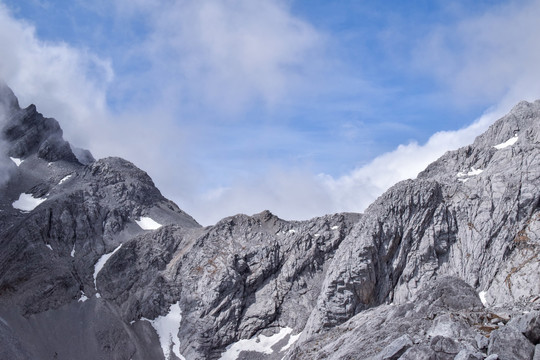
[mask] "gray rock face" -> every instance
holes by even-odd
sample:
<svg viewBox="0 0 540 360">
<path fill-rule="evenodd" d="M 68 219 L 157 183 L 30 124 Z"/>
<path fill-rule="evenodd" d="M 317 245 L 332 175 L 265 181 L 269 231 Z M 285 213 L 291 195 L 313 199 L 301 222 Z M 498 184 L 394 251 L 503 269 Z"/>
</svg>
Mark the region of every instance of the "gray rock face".
<svg viewBox="0 0 540 360">
<path fill-rule="evenodd" d="M 491 333 L 490 341 L 488 350 L 488 354 L 497 354 L 500 359 L 514 359 L 519 360 L 532 359 L 535 349 L 534 345 L 530 343 L 526 337 L 514 328 L 510 326 L 506 326 L 497 330 L 496 330 Z"/>
<path fill-rule="evenodd" d="M 447 153 L 414 180 L 405 181 L 394 186 L 367 209 L 365 214 L 340 247 L 330 268 L 315 312 L 311 316 L 308 330 L 314 332 L 339 324 L 362 310 L 386 302 L 401 303 L 411 298 L 423 283 L 440 275 L 452 275 L 463 279 L 480 291 L 485 291 L 489 304 L 518 304 L 529 305 L 537 300 L 540 289 L 538 278 L 539 227 L 538 188 L 540 173 L 539 140 L 540 100 L 532 104 L 520 103 L 511 114 L 497 122 L 471 146 Z M 520 129 L 514 145 L 501 149 L 493 147 L 515 136 L 511 129 Z"/>
<path fill-rule="evenodd" d="M 398 183 L 370 206 L 364 214 L 334 214 L 306 221 L 285 221 L 266 211 L 252 216 L 236 215 L 204 228 L 160 193 L 148 175 L 127 161 L 113 157 L 95 161 L 89 152 L 71 147 L 64 139 L 58 123 L 39 114 L 33 106 L 22 110 L 10 89 L 0 84 L 0 105 L 5 112 L 0 159 L 7 178 L 0 188 L 0 358 L 27 359 L 249 359 L 438 359 L 532 358 L 539 341 L 540 280 L 540 195 L 540 101 L 520 104 L 467 147 L 447 153 L 414 179 Z M 18 199 L 39 199 L 32 208 L 20 209 Z M 23 161 L 16 165 L 9 157 Z"/>
</svg>

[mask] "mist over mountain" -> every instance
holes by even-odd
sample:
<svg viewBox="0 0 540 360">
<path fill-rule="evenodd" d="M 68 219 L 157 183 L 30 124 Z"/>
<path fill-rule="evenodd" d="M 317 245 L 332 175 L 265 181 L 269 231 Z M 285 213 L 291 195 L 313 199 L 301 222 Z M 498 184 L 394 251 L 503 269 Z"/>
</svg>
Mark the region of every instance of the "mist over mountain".
<svg viewBox="0 0 540 360">
<path fill-rule="evenodd" d="M 540 351 L 540 101 L 520 103 L 468 146 L 448 152 L 426 168 L 416 179 L 396 183 L 361 214 L 349 213 L 332 214 L 304 221 L 286 221 L 267 211 L 249 216 L 241 214 L 222 219 L 214 225 L 205 227 L 160 193 L 147 173 L 122 158 L 95 159 L 88 151 L 77 149 L 65 140 L 58 122 L 39 113 L 34 105 L 21 109 L 15 95 L 4 83 L 0 86 L 0 359 L 432 359 L 539 359 Z"/>
</svg>

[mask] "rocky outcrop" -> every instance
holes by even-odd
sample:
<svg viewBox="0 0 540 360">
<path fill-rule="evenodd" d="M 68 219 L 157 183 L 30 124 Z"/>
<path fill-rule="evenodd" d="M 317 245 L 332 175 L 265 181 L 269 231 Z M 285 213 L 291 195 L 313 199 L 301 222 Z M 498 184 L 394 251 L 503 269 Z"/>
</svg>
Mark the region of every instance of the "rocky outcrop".
<svg viewBox="0 0 540 360">
<path fill-rule="evenodd" d="M 405 181 L 394 186 L 367 209 L 365 214 L 341 245 L 329 270 L 316 309 L 311 315 L 306 332 L 316 333 L 340 324 L 363 310 L 385 303 L 402 303 L 410 300 L 424 283 L 443 275 L 450 275 L 461 278 L 484 295 L 488 304 L 496 305 L 532 307 L 539 306 L 540 283 L 538 279 L 540 243 L 539 232 L 540 221 L 538 183 L 540 184 L 540 166 L 538 128 L 540 120 L 540 100 L 533 104 L 519 103 L 511 114 L 497 122 L 471 146 L 447 153 L 414 180 Z M 506 141 L 516 139 L 513 145 L 498 150 L 495 146 Z M 516 135 L 512 129 L 519 129 Z"/>
<path fill-rule="evenodd" d="M 361 312 L 342 324 L 309 337 L 287 354 L 286 359 L 353 359 L 357 358 L 378 360 L 387 359 L 483 359 L 490 355 L 496 355 L 498 359 L 532 359 L 534 351 L 534 343 L 522 333 L 528 326 L 520 328 L 515 324 L 531 324 L 540 318 L 540 311 L 522 315 L 518 312 L 495 312 L 484 307 L 474 289 L 462 280 L 454 277 L 440 277 L 435 280 L 426 283 L 411 301 L 406 303 L 381 305 Z M 514 318 L 509 322 L 510 317 Z"/>
<path fill-rule="evenodd" d="M 222 220 L 215 226 L 194 231 L 172 226 L 144 235 L 129 242 L 112 257 L 98 279 L 98 287 L 103 298 L 117 303 L 121 307 L 125 321 L 135 321 L 141 318 L 156 318 L 169 305 L 178 301 L 183 314 L 179 335 L 181 340 L 180 351 L 187 358 L 218 358 L 226 346 L 243 338 L 250 338 L 264 329 L 303 328 L 314 305 L 329 260 L 358 217 L 354 214 L 342 214 L 324 217 L 302 222 L 286 222 L 267 212 L 251 216 L 239 215 Z"/>
<path fill-rule="evenodd" d="M 89 152 L 70 148 L 56 120 L 44 118 L 33 106 L 21 110 L 11 90 L 0 86 L 0 105 L 3 110 L 1 168 L 9 169 L 0 189 L 0 357 L 18 359 L 222 359 L 428 359 L 532 358 L 538 355 L 540 312 L 540 221 L 539 202 L 540 102 L 518 104 L 510 114 L 495 123 L 471 145 L 444 155 L 413 180 L 398 183 L 378 199 L 362 214 L 334 214 L 306 221 L 285 221 L 267 211 L 252 216 L 236 215 L 204 228 L 175 204 L 164 198 L 146 173 L 119 157 L 94 160 Z"/>
<path fill-rule="evenodd" d="M 62 137 L 63 133 L 57 121 L 51 118 L 44 118 L 43 115 L 37 112 L 35 105 L 31 105 L 24 109 L 19 108 L 18 102 L 15 98 L 3 102 L 7 108 L 8 112 L 6 124 L 2 130 L 2 136 L 10 145 L 6 155 L 16 158 L 24 159 L 33 154 L 37 154 L 38 158 L 51 162 L 62 160 L 70 162 L 79 162 L 73 153 L 69 144 Z M 0 93 L 9 93 L 6 89 L 0 89 Z"/>
</svg>

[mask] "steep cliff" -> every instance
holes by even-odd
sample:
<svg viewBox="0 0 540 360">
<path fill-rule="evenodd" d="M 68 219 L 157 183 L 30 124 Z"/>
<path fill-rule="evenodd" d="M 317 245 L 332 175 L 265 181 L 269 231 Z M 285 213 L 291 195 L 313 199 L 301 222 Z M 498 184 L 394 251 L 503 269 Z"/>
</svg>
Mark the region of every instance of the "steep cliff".
<svg viewBox="0 0 540 360">
<path fill-rule="evenodd" d="M 480 359 L 495 353 L 501 358 L 532 358 L 540 338 L 540 190 L 540 101 L 519 103 L 509 114 L 496 122 L 471 145 L 446 154 L 413 179 L 398 183 L 373 203 L 363 214 L 338 213 L 306 221 L 285 221 L 266 211 L 252 216 L 238 215 L 223 219 L 214 226 L 203 227 L 160 193 L 148 175 L 127 161 L 113 157 L 96 161 L 88 152 L 72 149 L 56 120 L 43 117 L 32 105 L 22 110 L 10 89 L 2 85 L 0 89 L 1 124 L 0 159 L 0 250 L 0 359 L 283 359 L 399 359 L 433 358 Z"/>
</svg>

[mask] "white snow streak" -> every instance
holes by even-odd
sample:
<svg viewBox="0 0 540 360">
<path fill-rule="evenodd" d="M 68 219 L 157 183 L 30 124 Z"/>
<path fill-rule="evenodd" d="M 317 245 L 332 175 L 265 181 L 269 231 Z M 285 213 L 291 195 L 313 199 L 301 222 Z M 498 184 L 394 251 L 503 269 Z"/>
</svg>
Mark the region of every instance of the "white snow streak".
<svg viewBox="0 0 540 360">
<path fill-rule="evenodd" d="M 47 247 L 52 251 L 53 251 L 53 249 L 51 245 L 50 244 L 46 244 Z"/>
<path fill-rule="evenodd" d="M 10 157 L 11 160 L 15 163 L 18 168 L 20 165 L 24 160 L 22 160 L 18 158 L 16 158 Z"/>
<path fill-rule="evenodd" d="M 98 261 L 96 262 L 94 270 L 94 275 L 93 273 L 95 288 L 96 286 L 96 282 L 97 276 L 104 266 L 110 257 L 122 247 L 121 243 L 118 247 L 111 252 L 106 254 L 102 255 Z"/>
<path fill-rule="evenodd" d="M 70 257 L 74 257 L 75 253 L 75 245 L 74 243 L 73 248 L 70 255 L 72 256 Z"/>
<path fill-rule="evenodd" d="M 251 339 L 243 339 L 229 346 L 219 360 L 236 360 L 242 351 L 252 351 L 267 354 L 272 354 L 274 350 L 271 348 L 293 331 L 293 328 L 281 328 L 278 333 L 270 336 L 259 335 Z M 289 342 L 282 350 L 286 350 L 292 344 L 290 339 Z M 297 335 L 293 341 L 293 344 L 299 335 Z"/>
<path fill-rule="evenodd" d="M 63 179 L 62 178 L 58 184 L 59 185 L 60 185 L 66 181 L 73 176 L 72 175 L 72 174 L 65 176 Z"/>
<path fill-rule="evenodd" d="M 511 138 L 507 140 L 507 141 L 500 144 L 494 146 L 494 148 L 498 149 L 499 150 L 510 146 L 516 143 L 518 139 L 518 136 L 515 136 Z"/>
<path fill-rule="evenodd" d="M 486 308 L 488 305 L 486 298 L 486 291 L 481 291 L 479 294 L 480 299 L 482 303 Z"/>
<path fill-rule="evenodd" d="M 471 171 L 466 175 L 470 176 L 474 176 L 478 175 L 484 171 L 481 169 L 474 169 L 474 167 L 471 167 Z"/>
<path fill-rule="evenodd" d="M 333 226 L 332 225 L 331 230 L 336 230 L 340 227 L 338 226 Z"/>
<path fill-rule="evenodd" d="M 82 292 L 81 296 L 78 300 L 78 302 L 84 302 L 89 299 L 88 298 L 85 294 L 86 293 Z"/>
<path fill-rule="evenodd" d="M 171 346 L 173 352 L 179 359 L 184 360 L 186 359 L 180 354 L 179 346 L 180 348 L 180 340 L 178 337 L 178 333 L 180 326 L 181 319 L 182 319 L 180 306 L 179 302 L 172 304 L 167 315 L 163 316 L 158 316 L 155 320 L 150 320 L 142 317 L 141 320 L 145 320 L 150 322 L 156 331 L 158 335 L 162 349 L 166 359 L 170 359 L 170 354 Z"/>
<path fill-rule="evenodd" d="M 158 223 L 149 217 L 142 217 L 138 220 L 135 220 L 138 225 L 144 230 L 155 230 L 161 227 L 162 225 Z"/>
<path fill-rule="evenodd" d="M 301 335 L 301 333 L 300 333 L 296 335 L 290 335 L 289 341 L 288 341 L 287 345 L 282 348 L 281 351 L 281 352 L 286 351 L 296 342 Z"/>
<path fill-rule="evenodd" d="M 24 211 L 31 211 L 37 207 L 40 204 L 46 200 L 46 198 L 34 198 L 32 195 L 24 193 L 20 195 L 19 199 L 14 202 L 13 201 L 12 207 Z"/>
<path fill-rule="evenodd" d="M 470 171 L 466 173 L 462 172 L 457 172 L 459 173 L 455 176 L 459 177 L 457 178 L 461 177 L 474 176 L 481 174 L 484 170 L 480 169 L 476 169 L 473 167 L 472 166 Z"/>
</svg>

